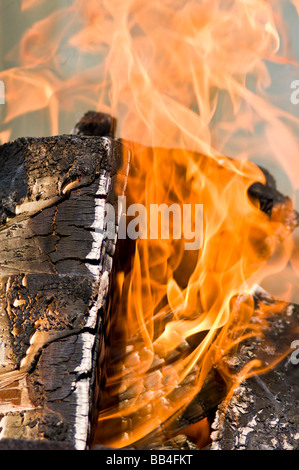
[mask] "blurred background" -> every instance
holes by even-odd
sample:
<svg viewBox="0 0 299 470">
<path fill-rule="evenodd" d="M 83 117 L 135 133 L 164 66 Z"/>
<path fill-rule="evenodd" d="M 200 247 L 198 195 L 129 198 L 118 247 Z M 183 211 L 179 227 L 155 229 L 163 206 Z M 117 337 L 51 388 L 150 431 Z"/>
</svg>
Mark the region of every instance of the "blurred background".
<svg viewBox="0 0 299 470">
<path fill-rule="evenodd" d="M 29 1 L 13 0 L 0 0 L 0 72 L 19 66 L 18 47 L 25 32 L 37 21 L 49 15 L 56 10 L 63 12 L 64 7 L 69 7 L 74 0 Z M 9 138 L 11 140 L 21 136 L 42 136 L 51 135 L 52 131 L 48 109 L 39 109 L 23 116 L 19 116 L 8 123 L 5 122 L 7 112 L 5 105 L 0 105 L 0 133 L 4 132 L 3 136 L 9 135 L 4 131 L 11 130 Z M 269 63 L 268 66 L 271 78 L 271 84 L 268 91 L 273 98 L 273 102 L 283 109 L 299 118 L 299 104 L 292 104 L 290 98 L 293 91 L 290 84 L 295 80 L 299 80 L 299 67 L 295 64 L 277 64 Z M 93 66 L 93 61 L 97 60 L 93 54 L 87 53 L 78 55 L 78 49 L 67 44 L 68 38 L 76 31 L 76 24 L 74 21 L 72 30 L 64 31 L 64 36 L 55 59 L 59 62 L 60 76 L 59 78 L 63 80 L 71 76 L 72 72 L 80 67 L 82 71 Z M 59 133 L 69 133 L 74 124 L 87 110 L 87 103 L 80 99 L 79 92 L 74 91 L 68 99 L 74 100 L 74 104 L 68 112 L 65 108 L 59 110 L 59 118 L 58 129 Z M 287 0 L 282 0 L 283 12 L 283 18 L 289 27 L 289 37 L 284 40 L 289 41 L 294 54 L 295 59 L 299 61 L 299 19 L 295 7 Z M 269 169 L 275 177 L 283 193 L 292 196 L 289 179 L 278 163 L 273 159 Z M 269 167 L 269 158 L 264 162 L 263 155 L 259 155 L 257 150 L 254 162 Z M 96 106 L 98 95 L 91 93 L 86 100 L 91 108 Z M 231 142 L 227 147 L 227 155 L 234 156 L 235 150 Z M 56 27 L 58 36 L 63 29 L 58 15 Z M 98 79 L 89 74 L 85 79 L 90 81 Z M 34 8 L 21 9 L 25 5 L 34 4 Z M 288 142 L 285 142 L 285 152 L 288 153 Z M 55 30 L 50 34 L 55 36 Z M 48 48 L 45 44 L 45 54 Z M 63 14 L 60 19 L 63 21 Z"/>
<path fill-rule="evenodd" d="M 64 7 L 68 7 L 72 4 L 72 0 L 50 0 L 38 2 L 36 6 L 22 11 L 22 0 L 0 0 L 0 21 L 1 25 L 0 34 L 0 71 L 4 71 L 16 67 L 20 64 L 17 47 L 20 43 L 25 32 L 34 25 L 34 23 L 46 17 L 57 10 L 62 12 Z M 23 136 L 33 136 L 38 137 L 51 135 L 51 130 L 50 119 L 48 110 L 40 109 L 27 115 L 18 117 L 9 123 L 5 124 L 6 110 L 6 106 L 0 106 L 0 132 L 12 127 L 12 132 L 10 140 Z M 57 58 L 60 63 L 61 79 L 67 78 L 77 66 L 78 56 L 77 49 L 69 46 L 65 47 L 68 37 L 73 33 L 71 32 L 65 36 L 61 46 Z M 61 110 L 59 117 L 59 133 L 69 133 L 75 123 L 86 111 L 86 103 L 77 103 L 76 111 L 72 115 L 70 120 L 70 113 L 65 113 Z M 90 60 L 87 56 L 83 58 L 84 66 L 90 66 Z M 56 25 L 58 35 L 61 30 L 61 24 L 57 21 Z M 55 27 L 51 34 L 55 36 Z M 46 44 L 44 49 L 47 51 Z M 63 22 L 63 15 L 61 19 Z"/>
<path fill-rule="evenodd" d="M 28 113 L 10 117 L 7 121 L 9 93 L 6 97 L 6 103 L 0 106 L 0 138 L 2 143 L 23 136 L 41 137 L 59 133 L 69 133 L 75 124 L 87 110 L 97 108 L 101 85 L 99 77 L 101 59 L 98 53 L 88 50 L 79 53 L 77 47 L 73 47 L 67 40 L 83 27 L 79 18 L 72 20 L 72 27 L 64 27 L 65 16 L 63 15 L 64 9 L 72 5 L 75 0 L 0 0 L 0 80 L 1 73 L 18 67 L 20 63 L 19 56 L 22 37 L 36 22 L 57 11 L 51 31 L 47 31 L 49 43 L 34 45 L 36 37 L 32 37 L 33 47 L 38 47 L 46 55 L 51 53 L 50 43 L 59 37 L 59 45 L 53 58 L 55 69 L 41 70 L 48 79 L 60 83 L 67 81 L 70 86 L 62 88 L 53 101 L 52 108 L 39 106 Z M 288 36 L 281 38 L 281 45 L 292 48 L 294 59 L 292 63 L 267 63 L 271 81 L 267 90 L 270 101 L 280 109 L 299 119 L 299 104 L 290 102 L 293 91 L 292 84 L 295 80 L 299 80 L 299 47 L 299 18 L 294 4 L 287 0 L 281 0 L 283 21 L 288 25 Z M 293 198 L 299 211 L 299 189 L 293 188 L 290 181 L 291 169 L 288 173 L 274 156 L 276 143 L 273 142 L 273 158 L 269 158 L 272 150 L 268 150 L 267 159 L 257 147 L 252 157 L 252 161 L 267 168 L 273 175 L 281 192 Z M 282 144 L 287 159 L 288 155 L 294 152 L 294 142 L 299 139 L 298 128 L 290 122 L 289 134 L 286 134 Z M 224 148 L 225 154 L 230 157 L 237 157 L 241 143 L 228 140 Z M 79 71 L 84 85 L 79 88 L 76 84 L 72 87 L 72 74 Z M 22 101 L 27 99 L 26 94 L 14 89 L 10 83 L 10 93 L 15 93 L 21 105 Z M 244 146 L 250 146 L 250 135 L 243 132 L 242 141 Z M 254 132 L 265 132 L 264 126 L 259 126 Z M 53 125 L 53 115 L 57 112 L 58 121 Z M 222 106 L 226 107 L 226 98 L 224 93 Z M 299 156 L 292 155 L 293 161 L 299 161 Z M 21 75 L 14 83 L 21 83 Z M 251 89 L 250 78 L 247 85 Z M 33 88 L 37 84 L 32 82 Z M 42 61 L 40 67 L 44 67 Z M 218 105 L 221 106 L 221 98 Z M 299 304 L 299 293 L 297 299 Z M 287 271 L 284 276 L 288 276 Z"/>
</svg>

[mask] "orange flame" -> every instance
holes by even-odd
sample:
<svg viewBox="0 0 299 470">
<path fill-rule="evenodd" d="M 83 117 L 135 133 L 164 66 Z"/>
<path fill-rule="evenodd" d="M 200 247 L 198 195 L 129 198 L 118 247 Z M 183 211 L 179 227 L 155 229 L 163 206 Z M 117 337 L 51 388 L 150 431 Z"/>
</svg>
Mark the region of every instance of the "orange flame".
<svg viewBox="0 0 299 470">
<path fill-rule="evenodd" d="M 293 239 L 289 236 L 295 226 L 291 203 L 277 205 L 270 217 L 260 210 L 258 202 L 250 199 L 246 190 L 256 181 L 264 183 L 264 175 L 255 163 L 261 157 L 285 172 L 291 198 L 299 186 L 298 142 L 296 137 L 299 121 L 291 112 L 290 102 L 280 101 L 271 89 L 270 64 L 278 68 L 295 67 L 296 62 L 289 46 L 287 27 L 284 23 L 281 2 L 261 0 L 158 0 L 147 2 L 140 0 L 72 0 L 71 5 L 52 12 L 32 25 L 18 46 L 7 55 L 7 60 L 18 57 L 20 65 L 0 73 L 7 89 L 6 128 L 13 127 L 14 119 L 33 111 L 48 111 L 52 133 L 59 133 L 63 118 L 72 128 L 74 111 L 80 113 L 90 107 L 110 113 L 118 118 L 118 133 L 132 153 L 132 166 L 128 184 L 128 199 L 150 208 L 151 204 L 203 204 L 204 215 L 203 246 L 197 251 L 185 251 L 183 239 L 136 239 L 132 266 L 118 274 L 114 305 L 116 322 L 111 329 L 113 347 L 104 403 L 97 438 L 101 443 L 117 447 L 131 445 L 160 426 L 186 405 L 198 392 L 212 367 L 222 367 L 222 357 L 248 335 L 260 335 L 262 330 L 250 322 L 255 309 L 251 286 L 290 265 L 293 273 L 298 271 L 298 253 L 293 251 Z M 42 0 L 22 0 L 22 10 L 26 11 L 40 5 Z M 245 375 L 264 366 L 257 361 L 247 366 Z M 7 129 L 0 134 L 9 137 Z M 23 133 L 32 134 L 28 127 Z"/>
</svg>

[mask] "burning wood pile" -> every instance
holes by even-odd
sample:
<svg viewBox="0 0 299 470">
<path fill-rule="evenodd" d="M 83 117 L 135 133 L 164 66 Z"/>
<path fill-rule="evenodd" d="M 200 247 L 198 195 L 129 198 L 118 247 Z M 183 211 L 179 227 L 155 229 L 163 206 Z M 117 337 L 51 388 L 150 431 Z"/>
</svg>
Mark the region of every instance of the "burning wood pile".
<svg viewBox="0 0 299 470">
<path fill-rule="evenodd" d="M 59 133 L 56 119 L 51 120 L 53 136 L 8 139 L 0 148 L 0 449 L 125 449 L 140 450 L 294 449 L 298 448 L 298 420 L 293 410 L 298 401 L 298 310 L 291 288 L 277 296 L 261 287 L 268 278 L 289 266 L 296 273 L 296 230 L 299 220 L 294 198 L 280 190 L 267 165 L 252 163 L 255 148 L 268 155 L 268 145 L 255 131 L 263 122 L 268 125 L 265 135 L 275 146 L 277 131 L 290 135 L 282 119 L 296 123 L 244 84 L 253 74 L 259 90 L 268 78 L 263 61 L 277 58 L 279 39 L 273 12 L 265 1 L 249 13 L 241 1 L 232 2 L 239 18 L 232 29 L 226 26 L 236 18 L 228 10 L 218 11 L 220 2 L 182 2 L 175 6 L 166 1 L 156 5 L 108 5 L 96 0 L 89 7 L 76 0 L 63 16 L 83 14 L 84 27 L 70 39 L 71 46 L 101 50 L 109 29 L 112 39 L 102 81 L 102 94 L 95 111 L 88 111 L 68 134 Z M 36 62 L 25 51 L 38 55 L 38 68 L 48 62 L 38 49 L 31 49 L 29 32 L 22 40 L 24 66 Z M 41 38 L 57 16 L 57 11 L 30 31 Z M 53 118 L 63 86 L 55 84 L 48 104 Z M 241 136 L 246 128 L 252 132 L 253 144 L 240 152 Z M 247 37 L 239 52 L 232 47 L 246 25 Z M 232 139 L 238 152 L 227 158 L 224 145 Z M 148 19 L 158 15 L 163 25 L 148 29 Z M 278 143 L 274 152 L 281 162 L 286 149 Z M 228 33 L 219 51 L 219 25 Z M 16 68 L 7 83 L 15 83 L 21 71 Z M 293 142 L 291 159 L 284 167 L 295 165 L 293 155 L 298 149 Z M 186 67 L 176 67 L 177 57 L 186 57 Z M 166 60 L 166 81 L 157 81 Z M 295 189 L 299 178 L 290 171 L 289 177 Z M 23 2 L 25 11 L 35 2 Z M 47 80 L 36 79 L 42 89 Z M 29 110 L 29 99 L 20 114 Z M 164 63 L 155 52 L 157 46 Z"/>
<path fill-rule="evenodd" d="M 115 255 L 117 237 L 111 238 L 111 223 L 115 224 L 115 233 L 119 233 L 121 217 L 117 197 L 130 193 L 129 186 L 130 146 L 104 135 L 113 119 L 98 113 L 88 113 L 76 127 L 73 135 L 34 139 L 19 139 L 1 147 L 1 202 L 2 289 L 1 341 L 4 357 L 0 379 L 2 406 L 2 439 L 48 440 L 55 449 L 57 443 L 76 448 L 85 448 L 93 443 L 114 447 L 150 448 L 160 446 L 199 422 L 208 427 L 219 404 L 225 399 L 230 386 L 229 374 L 221 369 L 215 358 L 216 344 L 225 351 L 225 343 L 231 334 L 236 335 L 236 341 L 253 335 L 254 325 L 264 322 L 268 330 L 267 307 L 276 303 L 256 292 L 234 298 L 235 314 L 253 316 L 257 323 L 241 322 L 246 334 L 239 336 L 239 319 L 234 315 L 229 332 L 224 327 L 225 337 L 221 336 L 221 325 L 216 325 L 211 346 L 214 360 L 207 351 L 204 358 L 208 363 L 201 383 L 199 361 L 193 359 L 191 368 L 187 363 L 209 336 L 193 311 L 176 312 L 182 299 L 174 297 L 172 311 L 164 306 L 157 318 L 153 318 L 153 337 L 157 338 L 150 349 L 144 338 L 147 324 L 136 331 L 136 321 L 127 317 L 128 299 L 132 282 L 125 284 L 125 275 L 133 275 L 130 266 L 137 256 L 137 240 L 119 239 Z M 262 219 L 275 227 L 271 243 L 261 237 L 260 258 L 265 250 L 268 258 L 274 239 L 294 229 L 298 221 L 290 200 L 277 191 L 271 177 L 266 173 L 266 183 L 252 183 L 248 189 L 248 198 L 258 203 Z M 117 219 L 107 219 L 109 204 L 116 209 Z M 256 361 L 249 355 L 243 365 L 256 368 Z M 180 325 L 191 330 L 185 338 L 179 337 Z M 169 339 L 165 333 L 173 321 L 176 326 Z M 287 321 L 280 318 L 279 322 L 296 325 L 291 312 Z M 280 310 L 289 312 L 289 305 L 279 305 Z M 230 342 L 227 353 L 229 368 L 231 359 Z M 125 442 L 130 432 L 134 436 L 130 442 Z M 286 351 L 274 351 L 274 358 Z M 204 164 L 208 157 L 198 155 Z M 218 171 L 225 173 L 223 167 L 218 166 Z M 107 341 L 111 352 L 106 354 Z M 112 259 L 115 263 L 112 277 Z M 155 151 L 142 148 L 142 152 Z M 84 127 L 88 122 L 90 132 Z M 249 344 L 256 347 L 256 340 Z"/>
</svg>

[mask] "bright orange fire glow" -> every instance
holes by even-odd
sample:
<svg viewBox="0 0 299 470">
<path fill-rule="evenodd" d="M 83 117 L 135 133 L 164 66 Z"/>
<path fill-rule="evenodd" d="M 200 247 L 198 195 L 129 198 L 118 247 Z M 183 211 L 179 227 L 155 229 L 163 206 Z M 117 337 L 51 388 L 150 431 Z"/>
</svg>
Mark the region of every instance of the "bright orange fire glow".
<svg viewBox="0 0 299 470">
<path fill-rule="evenodd" d="M 70 5 L 54 11 L 34 24 L 7 57 L 19 57 L 19 66 L 0 73 L 0 79 L 6 83 L 6 129 L 0 136 L 9 138 L 8 129 L 18 117 L 37 111 L 48 113 L 53 135 L 61 131 L 60 119 L 67 116 L 70 130 L 73 125 L 73 114 L 91 108 L 110 113 L 118 119 L 118 134 L 132 153 L 131 171 L 128 182 L 128 199 L 149 208 L 151 204 L 203 204 L 204 233 L 202 248 L 196 251 L 185 251 L 183 239 L 137 239 L 131 267 L 118 274 L 114 302 L 111 358 L 104 401 L 96 437 L 99 443 L 116 447 L 131 445 L 165 423 L 197 394 L 212 367 L 216 367 L 226 374 L 221 358 L 249 335 L 260 335 L 267 316 L 263 311 L 258 328 L 251 320 L 255 312 L 252 288 L 274 273 L 280 273 L 288 266 L 292 272 L 291 282 L 298 286 L 298 249 L 291 234 L 296 225 L 291 201 L 276 206 L 270 217 L 260 210 L 258 202 L 250 199 L 246 190 L 256 181 L 264 183 L 265 176 L 255 163 L 262 155 L 265 166 L 275 163 L 287 177 L 291 200 L 299 186 L 298 132 L 299 122 L 290 112 L 290 103 L 281 106 L 271 88 L 269 65 L 283 68 L 297 65 L 289 46 L 287 26 L 284 22 L 280 0 L 158 0 L 147 2 L 143 0 L 73 0 Z M 258 360 L 246 366 L 243 377 L 264 367 Z M 37 0 L 22 0 L 22 10 L 27 11 L 43 3 Z M 290 301 L 290 284 L 286 289 L 283 300 Z"/>
</svg>

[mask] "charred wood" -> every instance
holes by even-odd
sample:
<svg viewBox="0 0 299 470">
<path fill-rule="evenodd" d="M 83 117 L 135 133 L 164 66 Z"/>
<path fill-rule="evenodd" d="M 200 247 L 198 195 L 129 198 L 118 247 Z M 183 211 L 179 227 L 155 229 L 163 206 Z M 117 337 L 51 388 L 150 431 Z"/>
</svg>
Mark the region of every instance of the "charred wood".
<svg viewBox="0 0 299 470">
<path fill-rule="evenodd" d="M 265 176 L 265 184 L 257 182 L 251 185 L 248 190 L 248 195 L 252 198 L 258 200 L 260 204 L 260 210 L 271 216 L 272 210 L 275 205 L 288 201 L 288 197 L 279 192 L 277 188 L 276 181 L 266 168 L 260 167 Z"/>
<path fill-rule="evenodd" d="M 293 351 L 290 347 L 293 341 L 298 339 L 299 327 L 299 307 L 295 305 L 289 305 L 283 314 L 279 314 L 271 319 L 265 337 L 254 341 L 245 341 L 236 355 L 227 359 L 231 368 L 237 370 L 254 358 L 263 358 L 264 362 L 269 365 L 273 364 L 265 374 L 252 376 L 243 382 L 235 391 L 228 403 L 224 402 L 219 405 L 212 427 L 212 439 L 211 450 L 298 450 L 299 446 L 298 434 L 299 426 L 298 410 L 299 400 L 299 365 L 292 360 Z"/>
<path fill-rule="evenodd" d="M 227 391 L 226 383 L 215 369 L 212 370 L 205 381 L 199 393 L 194 398 L 187 407 L 184 408 L 158 428 L 153 432 L 149 434 L 134 444 L 134 447 L 138 449 L 159 449 L 160 446 L 168 448 L 177 448 L 180 442 L 182 450 L 186 444 L 187 446 L 189 441 L 186 435 L 183 439 L 185 429 L 191 425 L 197 423 L 205 418 L 213 417 L 215 411 L 226 395 Z M 177 388 L 176 393 L 184 393 L 188 386 L 194 386 L 191 373 L 183 383 Z"/>
<path fill-rule="evenodd" d="M 115 136 L 116 126 L 117 122 L 115 118 L 107 114 L 93 111 L 88 111 L 80 120 L 75 126 L 72 133 L 76 135 L 112 137 L 113 139 Z"/>
<path fill-rule="evenodd" d="M 96 417 L 95 404 L 100 393 L 105 351 L 105 332 L 108 320 L 106 303 L 116 239 L 108 239 L 105 218 L 106 204 L 115 204 L 115 189 L 117 175 L 123 163 L 123 145 L 109 137 L 79 135 L 66 135 L 44 138 L 21 138 L 0 147 L 0 340 L 1 363 L 0 368 L 0 441 L 3 446 L 13 439 L 16 446 L 23 441 L 48 441 L 53 448 L 55 442 L 80 449 L 88 447 L 92 423 Z M 92 135 L 98 132 L 97 128 L 90 131 Z M 101 134 L 107 132 L 101 124 Z M 105 121 L 101 114 L 101 123 Z"/>
</svg>

